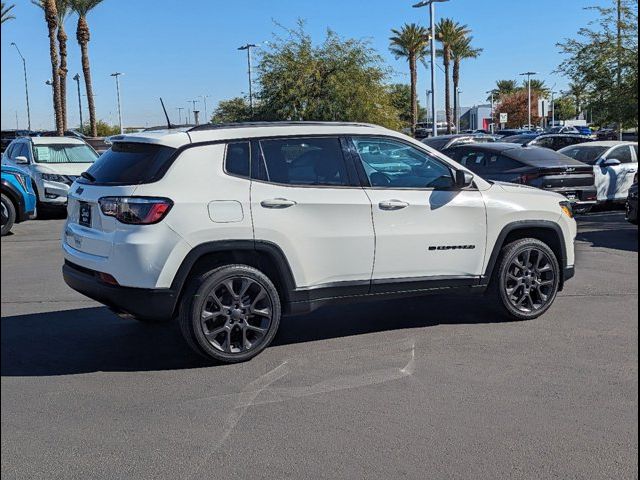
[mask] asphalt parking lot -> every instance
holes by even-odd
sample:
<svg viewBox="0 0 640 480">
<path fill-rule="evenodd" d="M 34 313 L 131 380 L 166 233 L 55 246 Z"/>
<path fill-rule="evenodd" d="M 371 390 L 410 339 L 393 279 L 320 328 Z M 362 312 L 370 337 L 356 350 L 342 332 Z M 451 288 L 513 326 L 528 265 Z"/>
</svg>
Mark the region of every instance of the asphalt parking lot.
<svg viewBox="0 0 640 480">
<path fill-rule="evenodd" d="M 14 234 L 2 239 L 1 402 L 3 479 L 64 478 L 270 478 L 274 479 L 465 478 L 638 478 L 638 229 L 625 223 L 621 212 L 585 216 L 580 220 L 577 275 L 544 318 L 528 322 L 505 322 L 492 316 L 475 297 L 439 298 L 393 301 L 319 310 L 310 316 L 285 319 L 274 345 L 247 364 L 211 367 L 192 355 L 172 325 L 150 326 L 121 319 L 69 289 L 62 280 L 58 238 L 62 220 L 33 221 L 14 227 Z"/>
</svg>

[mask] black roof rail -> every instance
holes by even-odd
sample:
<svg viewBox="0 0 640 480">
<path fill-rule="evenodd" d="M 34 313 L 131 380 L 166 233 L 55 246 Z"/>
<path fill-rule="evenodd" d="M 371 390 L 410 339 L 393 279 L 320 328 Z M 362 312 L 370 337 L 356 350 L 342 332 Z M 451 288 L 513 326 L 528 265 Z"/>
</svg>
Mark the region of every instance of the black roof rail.
<svg viewBox="0 0 640 480">
<path fill-rule="evenodd" d="M 211 123 L 207 124 L 203 124 L 190 128 L 188 132 L 212 130 L 240 128 L 261 127 L 277 127 L 300 126 L 357 126 L 375 128 L 375 125 L 365 123 L 353 122 L 340 122 L 318 121 L 275 121 L 271 122 L 265 121 L 260 121 L 258 122 L 222 123 L 216 124 Z"/>
</svg>

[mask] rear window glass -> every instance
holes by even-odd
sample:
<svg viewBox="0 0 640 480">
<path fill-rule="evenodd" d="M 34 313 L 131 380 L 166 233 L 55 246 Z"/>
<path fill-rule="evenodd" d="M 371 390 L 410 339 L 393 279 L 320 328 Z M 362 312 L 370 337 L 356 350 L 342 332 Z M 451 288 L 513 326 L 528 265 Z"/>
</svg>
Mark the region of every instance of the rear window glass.
<svg viewBox="0 0 640 480">
<path fill-rule="evenodd" d="M 250 144 L 247 142 L 243 142 L 239 143 L 232 143 L 227 146 L 225 165 L 226 171 L 230 174 L 248 178 L 250 175 Z"/>
<path fill-rule="evenodd" d="M 155 182 L 162 176 L 168 166 L 168 161 L 176 150 L 169 147 L 151 144 L 128 142 L 115 142 L 111 148 L 101 156 L 86 172 L 95 178 L 95 183 L 122 184 L 131 185 Z"/>
<path fill-rule="evenodd" d="M 423 140 L 422 142 L 426 145 L 437 150 L 442 150 L 451 140 L 451 138 L 439 138 L 435 137 L 437 138 L 431 138 Z"/>
<path fill-rule="evenodd" d="M 559 152 L 574 159 L 593 166 L 600 157 L 607 151 L 608 147 L 596 146 L 573 146 L 564 148 Z"/>
<path fill-rule="evenodd" d="M 302 185 L 333 186 L 348 185 L 347 172 L 340 142 L 338 138 L 308 138 L 306 139 L 288 139 L 266 140 L 260 141 L 267 179 L 271 182 L 292 185 Z"/>
<path fill-rule="evenodd" d="M 98 157 L 94 150 L 87 145 L 75 144 L 51 144 L 49 145 L 34 145 L 34 158 L 37 163 L 57 164 L 62 163 L 94 163 Z"/>
</svg>

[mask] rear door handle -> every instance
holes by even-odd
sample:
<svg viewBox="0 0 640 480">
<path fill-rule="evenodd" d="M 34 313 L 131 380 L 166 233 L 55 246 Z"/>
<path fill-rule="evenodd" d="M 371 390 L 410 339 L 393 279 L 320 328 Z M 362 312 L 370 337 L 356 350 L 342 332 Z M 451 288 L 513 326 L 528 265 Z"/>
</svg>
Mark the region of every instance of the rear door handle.
<svg viewBox="0 0 640 480">
<path fill-rule="evenodd" d="M 386 201 L 381 201 L 379 204 L 379 209 L 387 211 L 391 211 L 403 209 L 409 206 L 409 203 L 403 201 L 397 200 L 388 200 Z"/>
<path fill-rule="evenodd" d="M 283 209 L 291 207 L 297 204 L 295 201 L 282 198 L 277 198 L 273 199 L 264 200 L 260 203 L 263 208 L 278 209 Z"/>
</svg>

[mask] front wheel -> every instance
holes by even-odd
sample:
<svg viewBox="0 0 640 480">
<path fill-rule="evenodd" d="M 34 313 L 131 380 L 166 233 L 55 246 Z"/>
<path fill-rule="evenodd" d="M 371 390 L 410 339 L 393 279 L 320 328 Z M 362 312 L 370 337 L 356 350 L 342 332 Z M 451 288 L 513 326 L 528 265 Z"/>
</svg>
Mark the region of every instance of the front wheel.
<svg viewBox="0 0 640 480">
<path fill-rule="evenodd" d="M 514 242 L 504 247 L 498 267 L 495 272 L 492 282 L 492 287 L 506 313 L 511 317 L 520 320 L 526 320 L 538 318 L 546 312 L 552 305 L 559 291 L 560 279 L 560 270 L 559 263 L 553 251 L 544 243 L 536 239 L 526 238 Z"/>
<path fill-rule="evenodd" d="M 1 236 L 7 235 L 10 231 L 16 219 L 16 211 L 15 207 L 13 203 L 5 194 L 1 194 L 0 212 L 1 216 Z"/>
<path fill-rule="evenodd" d="M 235 363 L 248 360 L 258 354 L 270 344 L 275 336 L 278 328 L 281 314 L 281 306 L 277 290 L 271 280 L 259 270 L 245 265 L 227 265 L 203 274 L 191 280 L 182 298 L 178 320 L 182 334 L 191 348 L 201 355 L 226 363 Z"/>
</svg>

